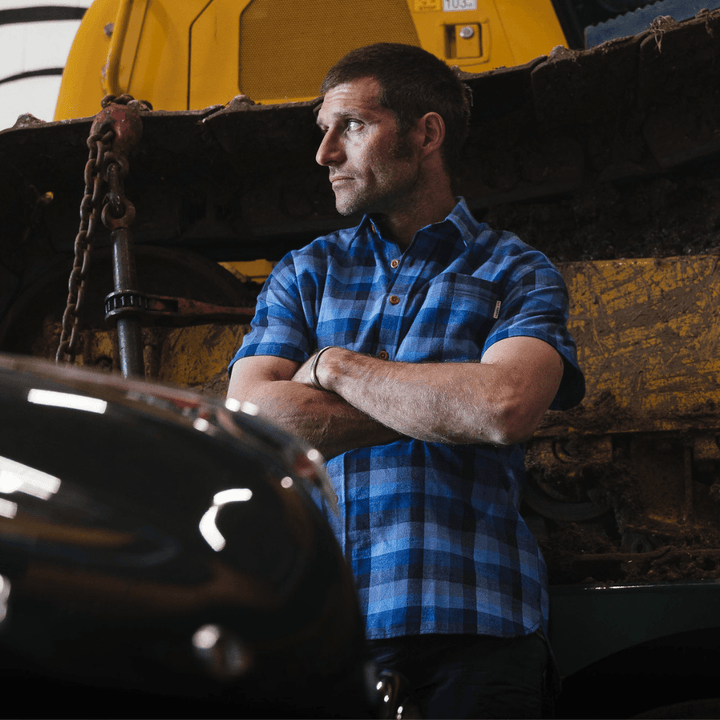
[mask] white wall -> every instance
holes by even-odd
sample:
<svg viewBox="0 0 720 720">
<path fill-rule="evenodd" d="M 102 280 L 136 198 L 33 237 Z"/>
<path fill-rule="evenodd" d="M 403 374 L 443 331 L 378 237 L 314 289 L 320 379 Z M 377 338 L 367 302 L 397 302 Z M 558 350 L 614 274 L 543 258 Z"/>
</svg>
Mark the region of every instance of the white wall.
<svg viewBox="0 0 720 720">
<path fill-rule="evenodd" d="M 87 8 L 93 0 L 0 0 L 0 130 L 11 127 L 20 114 L 29 113 L 42 120 L 52 121 L 61 80 L 60 75 L 31 77 L 10 81 L 6 79 L 31 71 L 43 71 L 50 68 L 63 68 L 81 20 L 63 20 L 2 24 L 3 18 L 8 19 L 8 13 L 3 12 L 17 9 L 43 7 Z"/>
</svg>

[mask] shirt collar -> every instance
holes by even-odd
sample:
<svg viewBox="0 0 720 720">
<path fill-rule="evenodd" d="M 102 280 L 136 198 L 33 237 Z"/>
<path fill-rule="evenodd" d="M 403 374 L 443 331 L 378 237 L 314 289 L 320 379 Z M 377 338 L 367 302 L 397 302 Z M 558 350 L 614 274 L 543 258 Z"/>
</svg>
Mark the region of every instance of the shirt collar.
<svg viewBox="0 0 720 720">
<path fill-rule="evenodd" d="M 444 222 L 452 222 L 459 231 L 461 238 L 467 247 L 478 235 L 481 224 L 472 215 L 463 197 L 457 197 L 458 202 Z"/>
<path fill-rule="evenodd" d="M 461 196 L 458 196 L 456 205 L 444 220 L 438 223 L 434 224 L 436 227 L 448 222 L 452 223 L 460 233 L 460 237 L 467 247 L 475 237 L 477 237 L 480 224 L 472 215 L 467 206 L 465 199 Z M 353 240 L 363 233 L 367 233 L 382 237 L 379 231 L 372 220 L 369 215 L 364 215 L 353 236 Z M 434 226 L 425 226 L 429 228 Z"/>
</svg>

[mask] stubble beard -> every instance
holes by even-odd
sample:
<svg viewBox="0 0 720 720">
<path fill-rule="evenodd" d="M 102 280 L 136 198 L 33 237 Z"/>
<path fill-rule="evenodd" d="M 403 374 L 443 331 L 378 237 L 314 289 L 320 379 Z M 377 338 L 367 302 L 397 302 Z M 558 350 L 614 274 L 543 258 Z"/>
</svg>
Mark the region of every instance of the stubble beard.
<svg viewBox="0 0 720 720">
<path fill-rule="evenodd" d="M 355 214 L 384 214 L 389 213 L 396 209 L 401 202 L 407 200 L 417 183 L 419 173 L 417 167 L 415 172 L 408 176 L 403 178 L 401 182 L 385 182 L 388 176 L 384 173 L 379 173 L 377 187 L 370 188 L 365 187 L 355 191 L 344 201 L 336 194 L 336 209 L 342 216 L 349 216 Z M 408 133 L 396 138 L 389 152 L 389 156 L 393 161 L 410 162 L 414 154 L 414 150 Z"/>
</svg>

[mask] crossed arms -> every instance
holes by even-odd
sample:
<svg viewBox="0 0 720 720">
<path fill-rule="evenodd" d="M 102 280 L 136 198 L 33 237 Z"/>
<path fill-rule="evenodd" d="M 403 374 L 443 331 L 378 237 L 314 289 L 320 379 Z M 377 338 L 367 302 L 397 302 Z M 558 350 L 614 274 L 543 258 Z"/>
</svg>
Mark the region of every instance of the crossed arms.
<svg viewBox="0 0 720 720">
<path fill-rule="evenodd" d="M 327 459 L 353 448 L 389 443 L 406 435 L 424 441 L 459 444 L 472 443 L 512 444 L 529 439 L 558 391 L 563 373 L 563 360 L 551 345 L 533 337 L 511 337 L 493 344 L 478 363 L 412 363 L 390 362 L 341 348 L 331 348 L 323 354 L 316 368 L 322 391 L 313 385 L 309 374 L 313 356 L 303 364 L 273 356 L 242 357 L 233 367 L 227 396 L 257 405 L 263 416 L 317 448 Z"/>
</svg>

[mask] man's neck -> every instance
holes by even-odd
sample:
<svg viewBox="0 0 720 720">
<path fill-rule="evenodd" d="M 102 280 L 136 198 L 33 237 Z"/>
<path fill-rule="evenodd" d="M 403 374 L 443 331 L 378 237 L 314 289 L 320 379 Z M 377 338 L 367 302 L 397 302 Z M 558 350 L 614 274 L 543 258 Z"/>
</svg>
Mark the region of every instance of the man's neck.
<svg viewBox="0 0 720 720">
<path fill-rule="evenodd" d="M 418 198 L 411 205 L 386 213 L 372 214 L 372 219 L 379 228 L 384 236 L 398 244 L 403 251 L 409 247 L 417 231 L 426 226 L 444 220 L 456 205 L 456 199 L 448 186 L 441 194 L 429 193 L 430 197 Z"/>
</svg>

